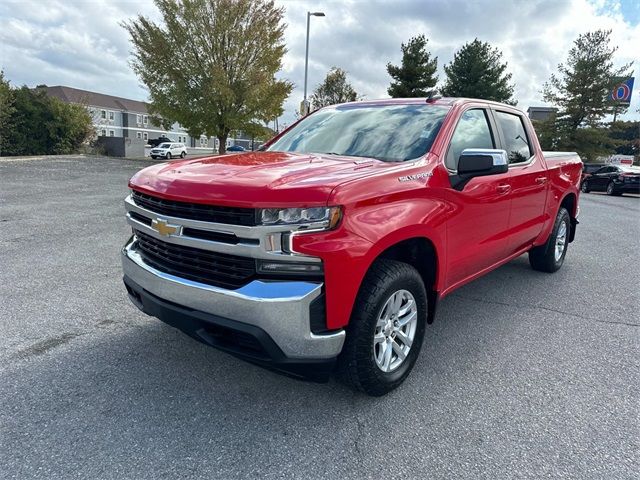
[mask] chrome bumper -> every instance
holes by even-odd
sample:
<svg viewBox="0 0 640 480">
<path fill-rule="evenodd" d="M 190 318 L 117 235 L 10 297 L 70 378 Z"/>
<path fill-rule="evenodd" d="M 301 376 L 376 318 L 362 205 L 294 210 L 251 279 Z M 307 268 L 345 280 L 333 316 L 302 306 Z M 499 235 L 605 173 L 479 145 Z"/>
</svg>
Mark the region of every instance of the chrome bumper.
<svg viewBox="0 0 640 480">
<path fill-rule="evenodd" d="M 122 250 L 122 262 L 124 274 L 152 294 L 164 300 L 196 310 L 226 318 L 258 327 L 265 331 L 289 359 L 322 359 L 336 357 L 342 349 L 345 336 L 344 331 L 321 335 L 313 334 L 310 329 L 310 302 L 321 294 L 322 284 L 302 281 L 277 281 L 267 282 L 255 280 L 237 290 L 229 290 L 184 279 L 159 271 L 146 264 L 134 248 L 134 244 L 130 241 Z"/>
</svg>

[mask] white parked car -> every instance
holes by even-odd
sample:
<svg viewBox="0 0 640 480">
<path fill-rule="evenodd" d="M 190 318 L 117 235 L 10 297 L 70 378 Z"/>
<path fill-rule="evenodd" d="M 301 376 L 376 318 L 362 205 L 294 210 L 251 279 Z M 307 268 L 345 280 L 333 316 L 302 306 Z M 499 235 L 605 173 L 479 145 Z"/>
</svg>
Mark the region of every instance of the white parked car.
<svg viewBox="0 0 640 480">
<path fill-rule="evenodd" d="M 150 155 L 152 159 L 161 158 L 170 159 L 176 157 L 184 158 L 187 154 L 187 150 L 186 146 L 182 143 L 169 143 L 165 142 L 150 150 Z"/>
</svg>

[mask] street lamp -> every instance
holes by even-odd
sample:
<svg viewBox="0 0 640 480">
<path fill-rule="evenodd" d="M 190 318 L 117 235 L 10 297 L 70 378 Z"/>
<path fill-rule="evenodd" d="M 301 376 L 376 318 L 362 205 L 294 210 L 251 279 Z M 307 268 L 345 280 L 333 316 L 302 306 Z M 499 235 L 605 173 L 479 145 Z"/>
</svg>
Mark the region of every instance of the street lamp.
<svg viewBox="0 0 640 480">
<path fill-rule="evenodd" d="M 310 22 L 310 17 L 313 16 L 319 17 L 323 17 L 326 15 L 322 12 L 307 12 L 307 27 L 306 42 L 305 65 L 304 90 L 303 109 L 305 110 L 301 113 L 303 116 L 308 114 L 309 110 L 309 104 L 307 100 L 307 89 L 308 67 L 309 38 Z"/>
</svg>

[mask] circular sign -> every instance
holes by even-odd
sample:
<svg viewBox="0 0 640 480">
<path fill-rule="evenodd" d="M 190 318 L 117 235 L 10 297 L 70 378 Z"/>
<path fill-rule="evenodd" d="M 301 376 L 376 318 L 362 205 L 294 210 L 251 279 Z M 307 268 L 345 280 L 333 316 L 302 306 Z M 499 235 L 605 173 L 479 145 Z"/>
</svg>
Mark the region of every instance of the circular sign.
<svg viewBox="0 0 640 480">
<path fill-rule="evenodd" d="M 625 83 L 622 83 L 615 87 L 615 88 L 612 93 L 612 98 L 615 100 L 626 100 L 630 95 L 630 90 L 629 86 Z"/>
</svg>

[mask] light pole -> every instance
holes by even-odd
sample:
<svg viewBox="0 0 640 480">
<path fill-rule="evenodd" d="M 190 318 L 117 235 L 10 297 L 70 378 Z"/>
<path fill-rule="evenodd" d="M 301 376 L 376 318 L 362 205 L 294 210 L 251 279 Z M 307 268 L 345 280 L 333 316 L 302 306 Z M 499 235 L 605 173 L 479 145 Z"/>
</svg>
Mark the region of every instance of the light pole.
<svg viewBox="0 0 640 480">
<path fill-rule="evenodd" d="M 309 111 L 309 104 L 307 100 L 307 89 L 308 67 L 309 38 L 310 22 L 310 17 L 313 16 L 319 17 L 323 17 L 326 15 L 322 12 L 311 12 L 307 11 L 307 25 L 306 42 L 305 65 L 304 88 L 304 97 L 302 106 L 304 111 L 301 112 L 302 116 L 308 115 Z"/>
</svg>

